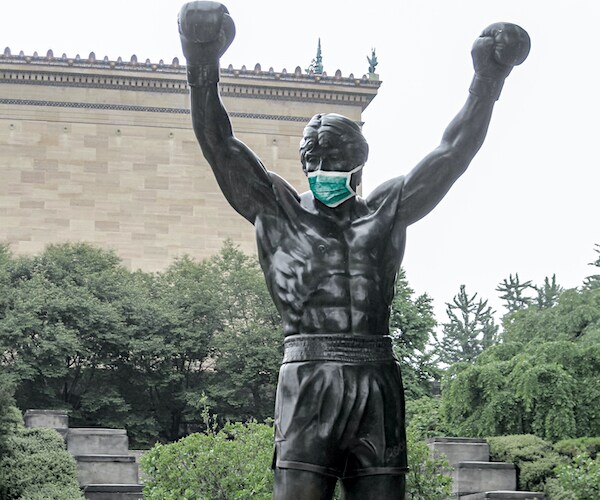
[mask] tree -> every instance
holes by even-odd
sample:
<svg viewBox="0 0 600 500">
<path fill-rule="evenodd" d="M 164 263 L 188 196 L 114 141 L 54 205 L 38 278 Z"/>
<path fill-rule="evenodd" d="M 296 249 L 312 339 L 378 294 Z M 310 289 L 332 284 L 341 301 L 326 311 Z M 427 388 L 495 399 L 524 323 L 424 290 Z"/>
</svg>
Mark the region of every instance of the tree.
<svg viewBox="0 0 600 500">
<path fill-rule="evenodd" d="M 594 274 L 585 278 L 584 283 L 584 288 L 600 288 L 600 274 Z M 596 244 L 594 250 L 598 255 L 595 261 L 591 262 L 589 265 L 596 267 L 596 268 L 600 268 L 600 244 Z"/>
<path fill-rule="evenodd" d="M 536 302 L 536 306 L 540 309 L 550 308 L 557 304 L 559 296 L 563 291 L 562 287 L 556 283 L 556 276 L 554 273 L 551 279 L 545 277 L 543 286 L 533 286 L 537 293 Z"/>
<path fill-rule="evenodd" d="M 527 307 L 531 304 L 532 299 L 524 294 L 526 290 L 533 288 L 531 281 L 527 281 L 521 284 L 518 273 L 516 273 L 514 277 L 510 274 L 508 279 L 505 278 L 502 283 L 497 286 L 496 291 L 501 292 L 500 298 L 505 301 L 505 306 L 509 313 L 517 311 Z"/>
<path fill-rule="evenodd" d="M 277 379 L 283 352 L 283 337 L 280 317 L 270 297 L 257 259 L 244 254 L 230 242 L 226 242 L 219 254 L 208 261 L 208 266 L 217 286 L 217 296 L 222 308 L 223 328 L 216 332 L 211 342 L 211 350 L 214 361 L 214 370 L 210 375 L 206 389 L 213 411 L 221 417 L 236 421 L 254 419 L 261 421 L 273 415 Z"/>
<path fill-rule="evenodd" d="M 439 380 L 440 373 L 435 364 L 433 357 L 433 353 L 429 348 L 434 335 L 434 330 L 436 322 L 433 312 L 432 300 L 426 293 L 415 298 L 413 289 L 409 286 L 404 270 L 400 269 L 396 283 L 396 292 L 391 306 L 390 321 L 390 331 L 393 339 L 395 351 L 402 367 L 403 382 L 407 399 L 415 399 L 431 394 L 431 385 L 433 380 Z"/>
<path fill-rule="evenodd" d="M 487 304 L 487 300 L 477 299 L 477 292 L 470 297 L 466 291 L 465 285 L 461 285 L 459 293 L 454 297 L 452 303 L 447 303 L 446 311 L 450 321 L 443 324 L 443 336 L 436 347 L 437 356 L 442 363 L 449 365 L 459 362 L 472 363 L 482 351 L 497 342 L 498 326 L 494 323 L 493 310 Z"/>
<path fill-rule="evenodd" d="M 103 369 L 128 353 L 117 304 L 123 292 L 121 284 L 126 272 L 113 253 L 82 244 L 69 244 L 49 247 L 38 257 L 23 257 L 14 260 L 10 267 L 11 292 L 0 325 L 0 351 L 2 355 L 2 366 L 18 380 L 17 401 L 20 407 L 70 407 L 79 411 L 85 405 L 84 394 L 98 387 Z M 103 406 L 106 413 L 126 413 L 123 400 L 111 398 Z"/>
<path fill-rule="evenodd" d="M 481 436 L 530 433 L 552 441 L 572 437 L 600 435 L 600 414 L 596 411 L 600 404 L 600 288 L 563 291 L 555 307 L 540 309 L 534 305 L 509 315 L 510 321 L 504 321 L 505 330 L 501 337 L 502 342 L 485 350 L 472 365 L 453 365 L 446 375 L 442 394 L 443 412 L 454 433 L 467 436 Z"/>
</svg>

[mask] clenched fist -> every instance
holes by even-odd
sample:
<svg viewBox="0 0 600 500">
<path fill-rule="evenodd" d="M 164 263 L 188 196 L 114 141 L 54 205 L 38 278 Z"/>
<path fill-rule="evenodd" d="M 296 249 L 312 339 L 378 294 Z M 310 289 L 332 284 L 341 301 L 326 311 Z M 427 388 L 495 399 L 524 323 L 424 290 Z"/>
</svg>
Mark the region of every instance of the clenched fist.
<svg viewBox="0 0 600 500">
<path fill-rule="evenodd" d="M 475 71 L 475 78 L 470 90 L 473 94 L 486 97 L 498 98 L 500 94 L 504 81 L 515 65 L 521 64 L 528 56 L 530 49 L 530 38 L 526 31 L 517 25 L 509 23 L 496 23 L 489 26 L 484 30 L 479 38 L 475 41 L 471 52 Z"/>
<path fill-rule="evenodd" d="M 495 23 L 486 28 L 474 43 L 472 50 L 472 57 L 476 74 L 483 77 L 498 79 L 506 77 L 515 65 L 519 65 L 527 58 L 530 48 L 530 39 L 526 31 L 517 25 L 509 23 Z"/>
<path fill-rule="evenodd" d="M 188 71 L 188 80 L 191 84 L 198 83 L 191 80 L 218 80 L 218 61 L 234 39 L 235 33 L 235 25 L 226 7 L 220 3 L 208 1 L 194 1 L 186 4 L 182 7 L 178 17 L 179 31 L 184 55 L 187 61 Z"/>
</svg>

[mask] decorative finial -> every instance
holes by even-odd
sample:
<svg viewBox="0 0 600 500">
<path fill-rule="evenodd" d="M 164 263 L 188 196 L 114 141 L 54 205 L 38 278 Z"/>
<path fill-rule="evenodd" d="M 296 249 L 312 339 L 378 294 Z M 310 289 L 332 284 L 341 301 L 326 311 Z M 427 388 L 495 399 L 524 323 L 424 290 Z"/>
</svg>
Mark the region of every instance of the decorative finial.
<svg viewBox="0 0 600 500">
<path fill-rule="evenodd" d="M 321 43 L 319 37 L 318 42 L 317 53 L 316 58 L 314 58 L 309 66 L 305 71 L 308 74 L 315 74 L 319 75 L 323 74 L 322 54 L 321 49 Z"/>
<path fill-rule="evenodd" d="M 368 70 L 369 76 L 374 75 L 376 75 L 376 67 L 378 64 L 375 48 L 372 48 L 371 53 L 371 57 L 367 56 L 367 59 L 369 63 L 369 68 Z"/>
</svg>

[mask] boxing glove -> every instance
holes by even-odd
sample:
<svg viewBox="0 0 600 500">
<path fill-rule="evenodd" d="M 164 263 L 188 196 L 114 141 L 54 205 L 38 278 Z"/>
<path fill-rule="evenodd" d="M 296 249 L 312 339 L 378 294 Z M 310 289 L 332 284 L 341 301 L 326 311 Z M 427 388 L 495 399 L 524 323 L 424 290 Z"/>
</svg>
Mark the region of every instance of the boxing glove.
<svg viewBox="0 0 600 500">
<path fill-rule="evenodd" d="M 530 38 L 526 31 L 517 25 L 509 23 L 496 23 L 489 26 L 484 30 L 479 38 L 475 41 L 471 52 L 475 71 L 475 76 L 470 91 L 474 94 L 484 97 L 490 97 L 494 99 L 498 99 L 505 79 L 509 74 L 514 66 L 522 63 L 528 56 L 530 49 Z"/>
<path fill-rule="evenodd" d="M 235 37 L 235 25 L 226 7 L 220 3 L 208 1 L 197 1 L 184 4 L 178 16 L 178 23 L 183 52 L 187 62 L 188 74 L 188 81 L 191 86 L 217 82 L 219 78 L 219 60 Z"/>
</svg>

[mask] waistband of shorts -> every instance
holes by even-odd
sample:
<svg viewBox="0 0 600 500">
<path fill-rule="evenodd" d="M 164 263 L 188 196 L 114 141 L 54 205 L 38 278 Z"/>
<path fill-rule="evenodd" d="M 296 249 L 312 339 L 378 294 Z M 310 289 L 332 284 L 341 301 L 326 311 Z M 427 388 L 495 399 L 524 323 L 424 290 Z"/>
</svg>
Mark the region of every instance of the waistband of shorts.
<svg viewBox="0 0 600 500">
<path fill-rule="evenodd" d="M 398 361 L 392 349 L 391 336 L 334 334 L 300 334 L 286 337 L 284 341 L 284 351 L 283 364 L 288 363 L 308 361 L 331 361 L 355 363 Z"/>
</svg>

